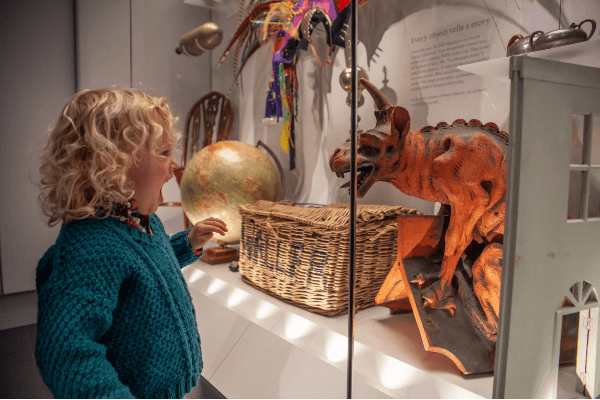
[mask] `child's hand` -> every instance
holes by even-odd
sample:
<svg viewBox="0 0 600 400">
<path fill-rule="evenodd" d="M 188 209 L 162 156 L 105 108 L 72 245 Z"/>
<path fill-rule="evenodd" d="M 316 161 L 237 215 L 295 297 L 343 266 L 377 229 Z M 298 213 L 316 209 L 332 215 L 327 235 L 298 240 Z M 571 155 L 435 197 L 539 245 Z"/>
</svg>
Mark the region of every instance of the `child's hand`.
<svg viewBox="0 0 600 400">
<path fill-rule="evenodd" d="M 213 237 L 214 233 L 220 233 L 223 237 L 228 230 L 225 222 L 220 219 L 212 217 L 202 220 L 204 221 L 197 222 L 188 234 L 188 238 L 190 245 L 193 250 L 197 250 L 205 246 L 208 241 Z"/>
</svg>

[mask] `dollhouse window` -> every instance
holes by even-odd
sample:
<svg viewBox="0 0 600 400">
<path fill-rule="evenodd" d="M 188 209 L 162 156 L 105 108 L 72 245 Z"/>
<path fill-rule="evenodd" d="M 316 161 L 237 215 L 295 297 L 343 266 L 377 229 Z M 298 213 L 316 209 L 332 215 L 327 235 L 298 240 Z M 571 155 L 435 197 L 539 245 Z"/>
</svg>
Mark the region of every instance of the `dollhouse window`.
<svg viewBox="0 0 600 400">
<path fill-rule="evenodd" d="M 571 148 L 568 209 L 567 217 L 570 222 L 600 221 L 600 115 L 582 114 L 574 114 L 572 120 Z"/>
<path fill-rule="evenodd" d="M 587 281 L 581 281 L 574 284 L 569 290 L 563 300 L 561 306 L 562 308 L 575 307 L 585 307 L 586 305 L 598 303 L 598 297 L 596 289 Z"/>
</svg>

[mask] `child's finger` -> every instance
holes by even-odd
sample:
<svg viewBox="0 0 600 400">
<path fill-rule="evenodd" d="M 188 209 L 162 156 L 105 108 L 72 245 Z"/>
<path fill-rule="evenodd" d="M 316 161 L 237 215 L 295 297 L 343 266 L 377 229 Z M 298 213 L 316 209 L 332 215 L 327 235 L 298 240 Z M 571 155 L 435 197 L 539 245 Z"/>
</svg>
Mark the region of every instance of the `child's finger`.
<svg viewBox="0 0 600 400">
<path fill-rule="evenodd" d="M 204 220 L 197 223 L 196 225 L 200 227 L 201 226 L 217 226 L 225 230 L 228 230 L 227 227 L 226 223 L 221 220 L 214 218 L 215 219 L 211 219 L 208 218 Z"/>
<path fill-rule="evenodd" d="M 215 225 L 209 222 L 203 222 L 198 225 L 198 231 L 202 233 L 205 232 L 211 232 L 218 233 L 224 236 L 225 232 L 229 231 L 227 229 L 217 225 Z"/>
<path fill-rule="evenodd" d="M 205 222 L 212 221 L 222 223 L 226 228 L 226 223 L 222 220 L 218 218 L 214 217 L 210 217 L 206 219 L 201 222 Z"/>
<path fill-rule="evenodd" d="M 224 231 L 228 231 L 228 230 L 225 223 L 224 222 L 219 220 L 215 221 L 205 221 L 207 220 L 203 221 L 204 224 L 212 226 L 216 226 L 224 230 Z"/>
</svg>

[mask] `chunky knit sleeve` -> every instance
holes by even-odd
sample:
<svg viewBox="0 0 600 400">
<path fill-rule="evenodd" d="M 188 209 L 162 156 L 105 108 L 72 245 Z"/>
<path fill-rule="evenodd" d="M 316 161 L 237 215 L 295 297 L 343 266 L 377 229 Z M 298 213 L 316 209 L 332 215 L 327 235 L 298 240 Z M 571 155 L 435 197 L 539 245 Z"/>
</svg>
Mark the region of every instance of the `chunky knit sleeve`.
<svg viewBox="0 0 600 400">
<path fill-rule="evenodd" d="M 177 233 L 170 237 L 170 242 L 181 269 L 196 261 L 201 257 L 202 253 L 195 255 L 189 243 L 187 235 L 192 230 L 190 229 Z M 150 216 L 152 225 L 156 227 L 159 232 L 155 233 L 164 235 L 168 237 L 160 220 L 156 214 L 152 214 Z"/>
<path fill-rule="evenodd" d="M 53 246 L 40 262 L 37 269 L 38 311 L 37 338 L 35 352 L 36 360 L 42 377 L 56 398 L 133 398 L 132 394 L 128 387 L 121 382 L 115 369 L 106 357 L 107 349 L 102 343 L 102 338 L 112 324 L 113 311 L 117 305 L 120 288 L 127 276 L 128 266 L 124 264 L 122 254 L 114 239 L 72 229 L 69 234 L 61 235 L 61 244 Z"/>
<path fill-rule="evenodd" d="M 190 229 L 177 233 L 170 238 L 171 245 L 178 260 L 181 268 L 182 268 L 198 260 L 202 254 L 195 255 L 191 248 L 187 235 L 191 229 Z"/>
</svg>

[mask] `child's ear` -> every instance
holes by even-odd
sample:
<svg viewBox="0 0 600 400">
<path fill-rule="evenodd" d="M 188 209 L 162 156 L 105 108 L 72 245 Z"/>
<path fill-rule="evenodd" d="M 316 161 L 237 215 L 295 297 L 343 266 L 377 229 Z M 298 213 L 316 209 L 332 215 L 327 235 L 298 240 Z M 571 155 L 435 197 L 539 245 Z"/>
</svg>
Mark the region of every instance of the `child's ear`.
<svg viewBox="0 0 600 400">
<path fill-rule="evenodd" d="M 410 128 L 410 116 L 408 112 L 405 108 L 398 106 L 394 106 L 391 110 L 391 122 L 394 129 L 398 132 L 400 137 L 402 138 L 409 132 Z"/>
</svg>

